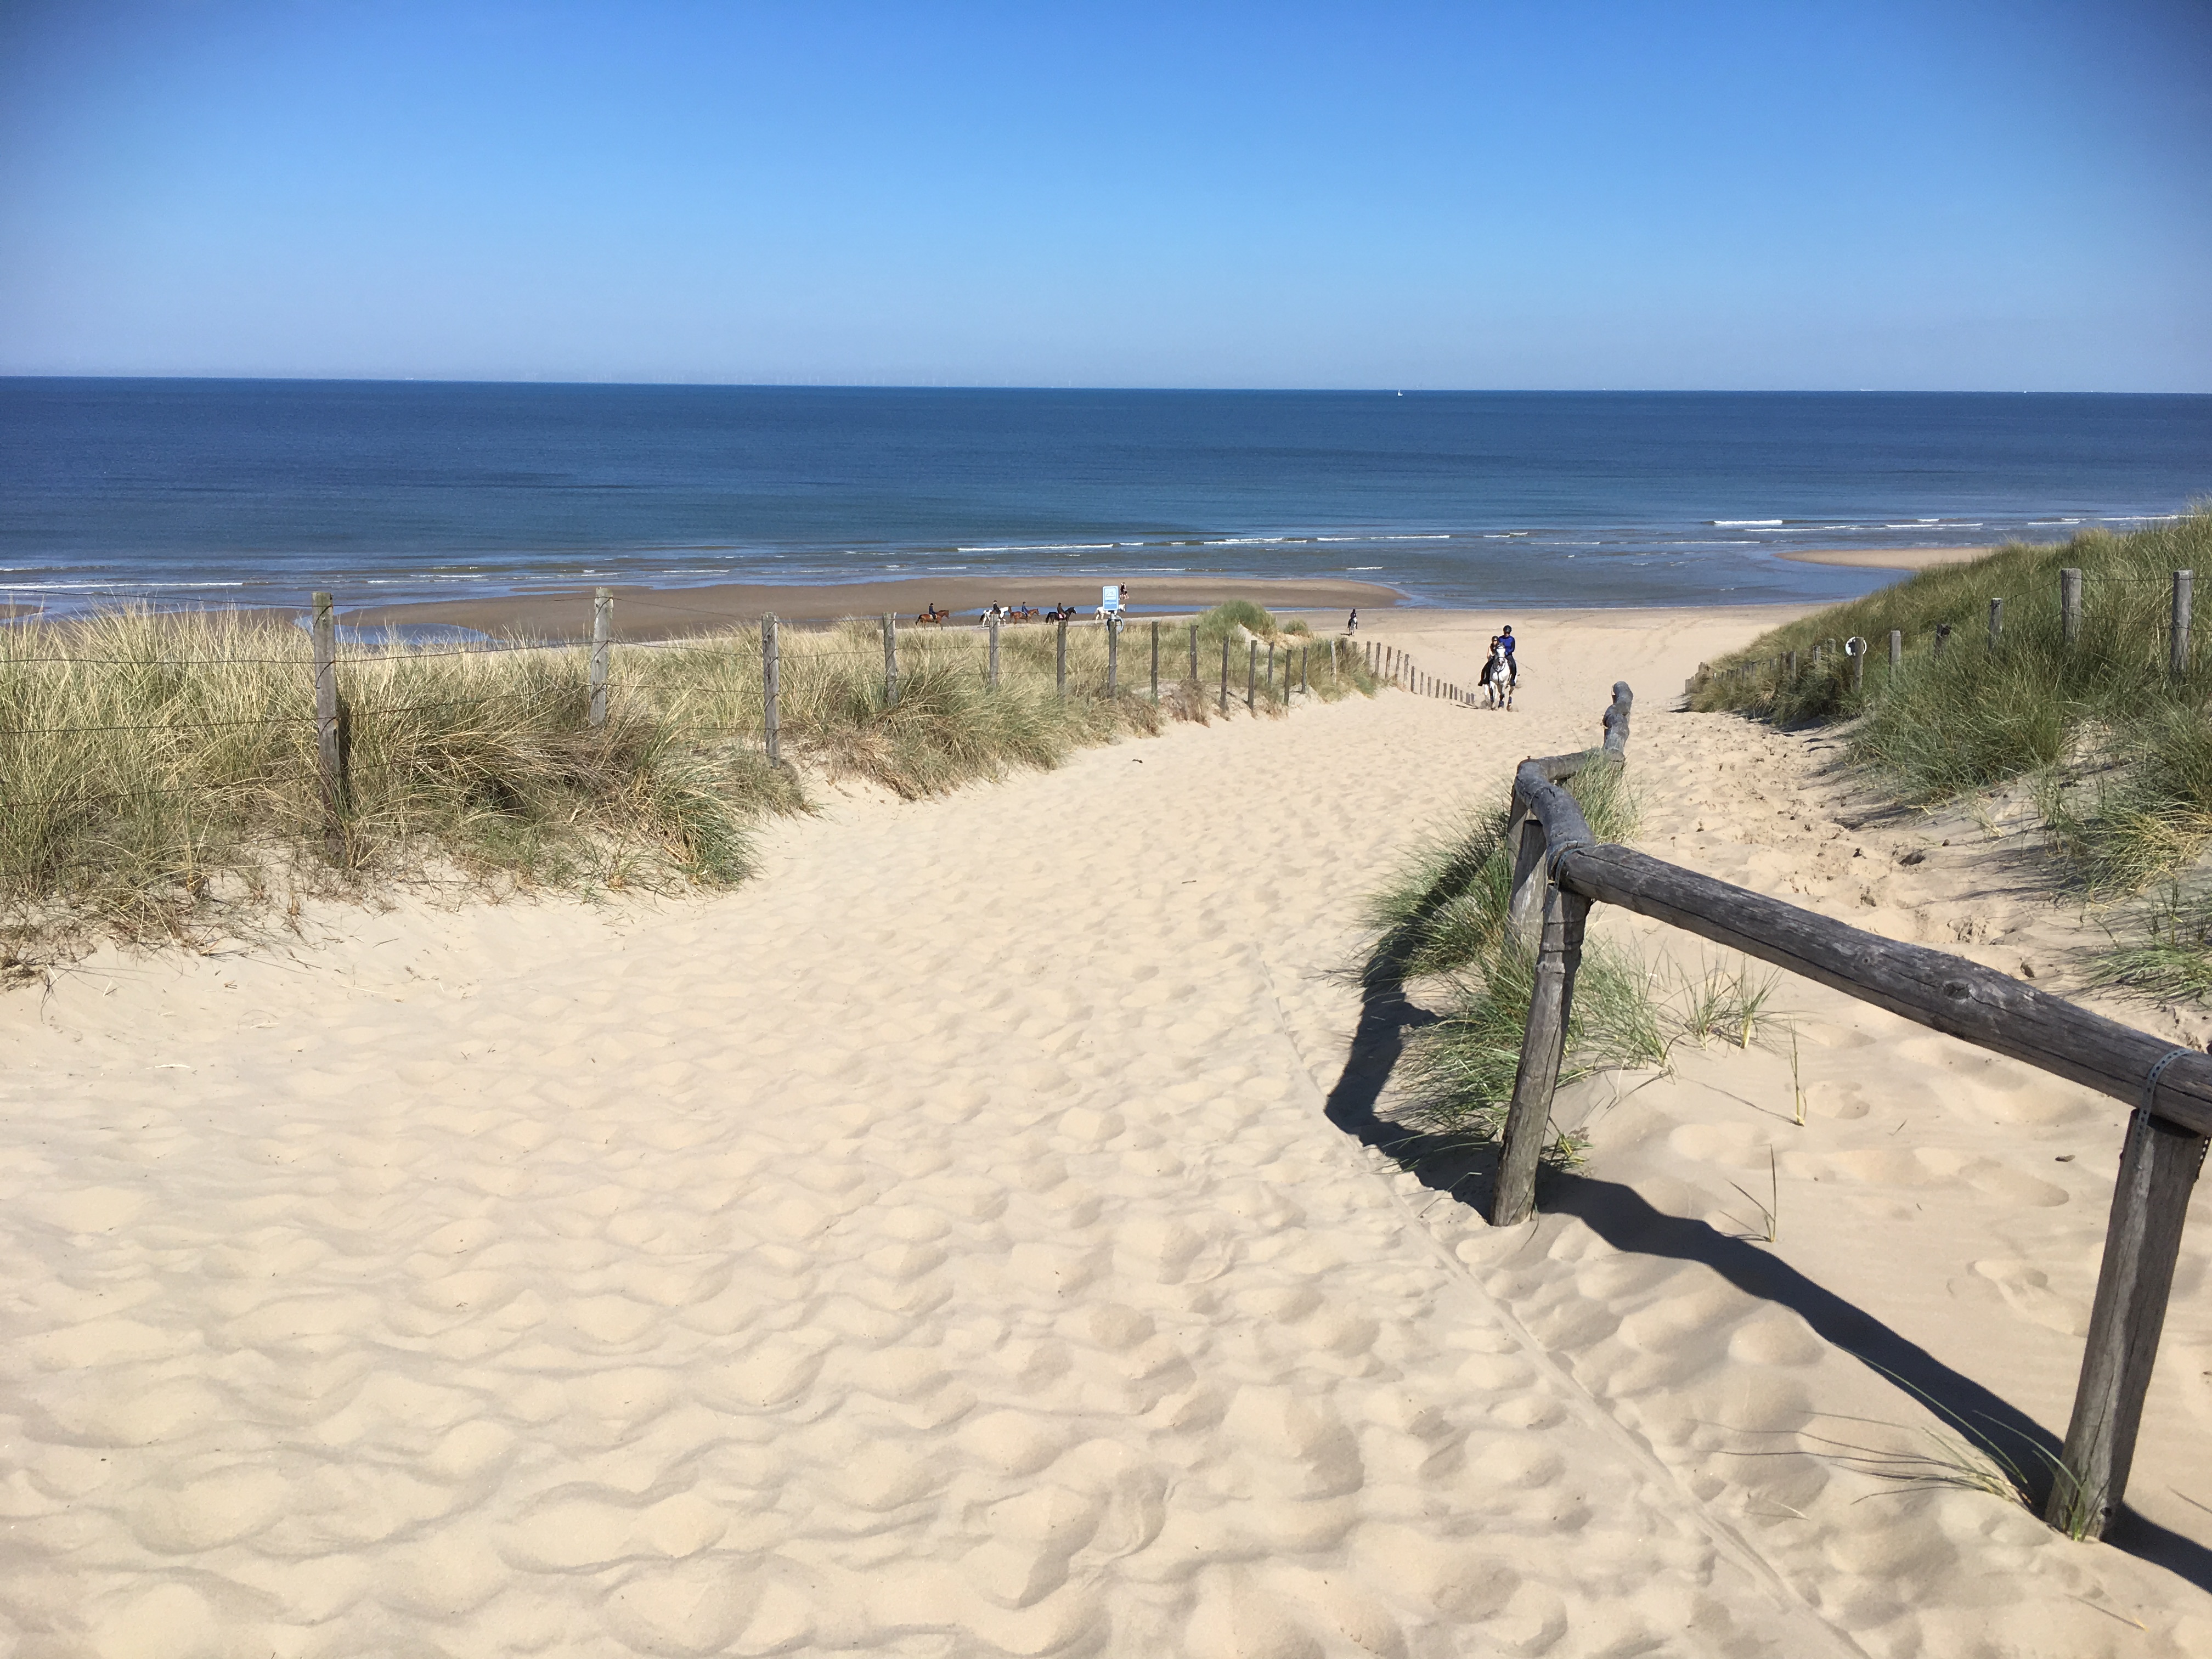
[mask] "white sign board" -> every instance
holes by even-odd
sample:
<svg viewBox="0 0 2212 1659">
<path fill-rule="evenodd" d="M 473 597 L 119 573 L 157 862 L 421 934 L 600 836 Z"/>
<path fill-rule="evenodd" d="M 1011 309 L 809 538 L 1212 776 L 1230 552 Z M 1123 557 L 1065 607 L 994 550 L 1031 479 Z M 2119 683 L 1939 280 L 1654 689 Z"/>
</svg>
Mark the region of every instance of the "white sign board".
<svg viewBox="0 0 2212 1659">
<path fill-rule="evenodd" d="M 1121 589 L 1119 584 L 1108 584 L 1102 587 L 1102 610 L 1116 612 L 1121 609 Z"/>
</svg>

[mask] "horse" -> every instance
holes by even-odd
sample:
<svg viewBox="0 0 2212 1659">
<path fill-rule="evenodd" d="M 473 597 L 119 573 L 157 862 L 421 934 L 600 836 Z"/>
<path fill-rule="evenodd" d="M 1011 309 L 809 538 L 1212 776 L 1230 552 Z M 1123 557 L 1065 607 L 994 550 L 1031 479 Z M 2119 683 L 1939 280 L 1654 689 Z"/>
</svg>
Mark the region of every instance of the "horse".
<svg viewBox="0 0 2212 1659">
<path fill-rule="evenodd" d="M 1511 709 L 1514 688 L 1512 655 L 1505 650 L 1502 641 L 1492 641 L 1488 659 L 1481 672 L 1480 683 L 1487 690 L 1489 708 Z"/>
<path fill-rule="evenodd" d="M 933 601 L 928 609 L 915 617 L 916 625 L 929 625 L 940 626 L 949 618 L 950 613 L 936 607 Z"/>
</svg>

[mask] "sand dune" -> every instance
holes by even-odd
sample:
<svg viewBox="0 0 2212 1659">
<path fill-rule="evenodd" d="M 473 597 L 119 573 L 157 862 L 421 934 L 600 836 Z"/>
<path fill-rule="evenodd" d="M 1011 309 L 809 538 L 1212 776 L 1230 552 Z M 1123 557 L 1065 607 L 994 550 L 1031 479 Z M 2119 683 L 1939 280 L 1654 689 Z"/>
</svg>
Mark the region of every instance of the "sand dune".
<svg viewBox="0 0 2212 1659">
<path fill-rule="evenodd" d="M 1395 695 L 1091 751 L 1061 770 L 915 806 L 855 794 L 769 833 L 762 878 L 711 902 L 318 914 L 305 942 L 196 957 L 104 953 L 0 1006 L 0 1225 L 9 1259 L 0 1406 L 9 1431 L 0 1624 L 24 1655 L 1011 1653 L 1235 1656 L 2180 1654 L 2212 1648 L 2203 1592 L 2118 1550 L 2069 1546 L 2001 1499 L 1944 1490 L 1856 1503 L 1876 1483 L 1801 1453 L 1753 1461 L 1740 1440 L 1838 1411 L 1911 1422 L 1917 1408 L 1715 1244 L 1700 1261 L 1580 1200 L 1509 1236 L 1363 1147 L 1324 1115 L 1355 1018 L 1358 903 L 1397 849 L 1533 753 L 1588 742 L 1613 678 L 1637 684 L 1650 845 L 1741 880 L 1856 903 L 1778 813 L 1759 839 L 1690 827 L 1781 767 L 1729 722 L 1662 712 L 1691 668 L 1766 619 L 1613 612 L 1528 620 L 1521 713 L 1493 715 Z M 1711 1053 L 1601 1112 L 1589 1172 L 1695 1231 L 1772 1142 L 1790 1188 L 1777 1247 L 1750 1247 L 2051 1421 L 2118 1141 L 2101 1103 L 1801 995 L 1809 1012 L 1814 1127 L 1772 1118 L 1778 1055 Z M 1472 683 L 1484 622 L 1395 612 L 1383 624 L 1437 672 Z M 2198 1324 L 2170 1336 L 2151 1432 L 2202 1438 Z M 1949 1220 L 1875 1245 L 1867 1217 L 1941 1194 Z M 1898 867 L 1866 914 L 1943 922 Z"/>
</svg>

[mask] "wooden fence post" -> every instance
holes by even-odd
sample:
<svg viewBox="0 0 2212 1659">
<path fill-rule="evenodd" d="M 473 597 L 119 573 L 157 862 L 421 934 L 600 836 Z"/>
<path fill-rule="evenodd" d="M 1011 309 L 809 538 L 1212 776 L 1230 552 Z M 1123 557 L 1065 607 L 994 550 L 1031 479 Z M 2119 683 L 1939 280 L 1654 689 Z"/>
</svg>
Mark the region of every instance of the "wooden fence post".
<svg viewBox="0 0 2212 1659">
<path fill-rule="evenodd" d="M 1543 901 L 1547 841 L 1542 822 L 1529 807 L 1516 786 L 1512 796 L 1507 839 L 1513 861 L 1512 882 L 1507 918 L 1513 933 L 1526 945 L 1533 945 L 1537 939 Z"/>
<path fill-rule="evenodd" d="M 1228 638 L 1224 635 L 1222 643 L 1219 702 L 1220 712 L 1225 715 L 1229 708 L 1230 643 Z"/>
<path fill-rule="evenodd" d="M 588 725 L 594 728 L 602 727 L 605 722 L 611 661 L 611 640 L 612 599 L 611 589 L 599 586 L 595 592 L 589 676 L 590 691 Z"/>
<path fill-rule="evenodd" d="M 1199 678 L 1199 625 L 1194 622 L 1189 627 L 1188 653 L 1189 659 L 1189 678 L 1194 686 Z"/>
<path fill-rule="evenodd" d="M 2207 1139 L 2153 1115 L 2145 1107 L 2133 1113 L 2124 1147 L 2077 1393 L 2045 1519 L 2073 1537 L 2100 1539 L 2124 1497 L 2145 1396 L 2157 1352 L 2190 1197 L 2205 1156 Z"/>
<path fill-rule="evenodd" d="M 1310 694 L 1309 669 L 1310 664 L 1310 645 L 1301 647 L 1299 678 L 1301 694 Z"/>
<path fill-rule="evenodd" d="M 2070 648 L 2078 642 L 2081 620 L 2082 570 L 2077 568 L 2064 568 L 2059 571 L 2062 614 L 2063 644 Z"/>
<path fill-rule="evenodd" d="M 2001 598 L 1991 598 L 1989 602 L 1988 644 L 1991 651 L 2000 648 L 2002 628 L 2004 600 Z"/>
<path fill-rule="evenodd" d="M 2169 677 L 2179 680 L 2185 675 L 2188 668 L 2193 588 L 2193 570 L 2179 569 L 2172 573 L 2172 611 L 2169 646 Z"/>
<path fill-rule="evenodd" d="M 882 623 L 884 663 L 885 703 L 887 707 L 896 707 L 898 700 L 898 674 L 896 639 L 896 617 L 891 614 L 884 614 Z"/>
<path fill-rule="evenodd" d="M 1118 697 L 1118 641 L 1120 631 L 1119 618 L 1109 614 L 1105 623 L 1108 636 L 1108 661 L 1107 690 L 1109 700 Z"/>
<path fill-rule="evenodd" d="M 988 619 L 988 684 L 991 690 L 998 690 L 1000 681 L 1000 617 L 994 616 Z"/>
<path fill-rule="evenodd" d="M 1516 1226 L 1533 1212 L 1535 1177 L 1547 1130 L 1571 1012 L 1572 992 L 1582 951 L 1589 902 L 1546 878 L 1543 917 L 1530 1008 L 1501 1150 L 1491 1217 L 1493 1227 Z"/>
<path fill-rule="evenodd" d="M 1058 696 L 1065 698 L 1066 685 L 1066 653 L 1067 621 L 1064 617 L 1056 623 L 1056 691 Z"/>
<path fill-rule="evenodd" d="M 1893 680 L 1900 668 L 1903 652 L 1903 634 L 1901 630 L 1893 629 L 1889 632 L 1888 647 L 1888 660 L 1890 675 Z"/>
<path fill-rule="evenodd" d="M 336 629 L 333 599 L 330 593 L 319 592 L 313 594 L 313 643 L 318 768 L 325 817 L 324 839 L 326 854 L 335 864 L 346 862 L 344 760 L 341 713 L 336 675 Z"/>
<path fill-rule="evenodd" d="M 1258 642 L 1255 640 L 1249 642 L 1248 655 L 1248 680 L 1246 699 L 1248 712 L 1253 711 L 1255 705 L 1255 690 L 1256 682 L 1258 658 Z"/>
<path fill-rule="evenodd" d="M 1932 648 L 1934 655 L 1940 656 L 1944 652 L 1954 630 L 1953 624 L 1947 623 L 1937 623 L 1935 632 Z"/>
<path fill-rule="evenodd" d="M 1150 623 L 1151 668 L 1151 699 L 1156 705 L 1159 701 L 1159 674 L 1161 625 L 1157 620 Z"/>
<path fill-rule="evenodd" d="M 1266 684 L 1271 694 L 1274 688 L 1274 673 L 1276 646 L 1272 642 L 1268 644 L 1266 668 Z"/>
<path fill-rule="evenodd" d="M 780 632 L 777 619 L 772 615 L 765 615 L 761 623 L 763 658 L 765 757 L 771 768 L 780 764 Z"/>
<path fill-rule="evenodd" d="M 1333 687 L 1340 684 L 1338 658 L 1337 641 L 1333 635 L 1328 642 L 1330 677 Z"/>
<path fill-rule="evenodd" d="M 1793 650 L 1784 653 L 1784 681 L 1794 683 L 1797 676 L 1798 653 Z"/>
<path fill-rule="evenodd" d="M 1630 739 L 1633 699 L 1632 689 L 1626 681 L 1615 683 L 1613 688 L 1613 701 L 1601 720 L 1604 733 L 1603 748 L 1607 756 L 1617 763 L 1625 763 L 1626 748 Z"/>
</svg>

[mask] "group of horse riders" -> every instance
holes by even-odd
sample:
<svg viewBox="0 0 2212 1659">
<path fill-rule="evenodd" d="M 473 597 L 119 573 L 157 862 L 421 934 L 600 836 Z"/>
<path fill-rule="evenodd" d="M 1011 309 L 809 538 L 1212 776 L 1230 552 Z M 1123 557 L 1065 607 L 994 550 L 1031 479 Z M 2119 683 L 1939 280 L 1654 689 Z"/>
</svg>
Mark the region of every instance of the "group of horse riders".
<svg viewBox="0 0 2212 1659">
<path fill-rule="evenodd" d="M 979 613 L 979 621 L 986 624 L 993 622 L 1012 623 L 1036 620 L 1050 623 L 1077 620 L 1079 613 L 1075 606 L 1063 603 L 1042 611 L 1025 605 L 1019 607 L 994 604 Z M 951 619 L 952 613 L 933 602 L 925 611 L 917 614 L 915 619 L 917 625 L 943 625 Z M 1121 614 L 1116 611 L 1106 614 Z"/>
</svg>

